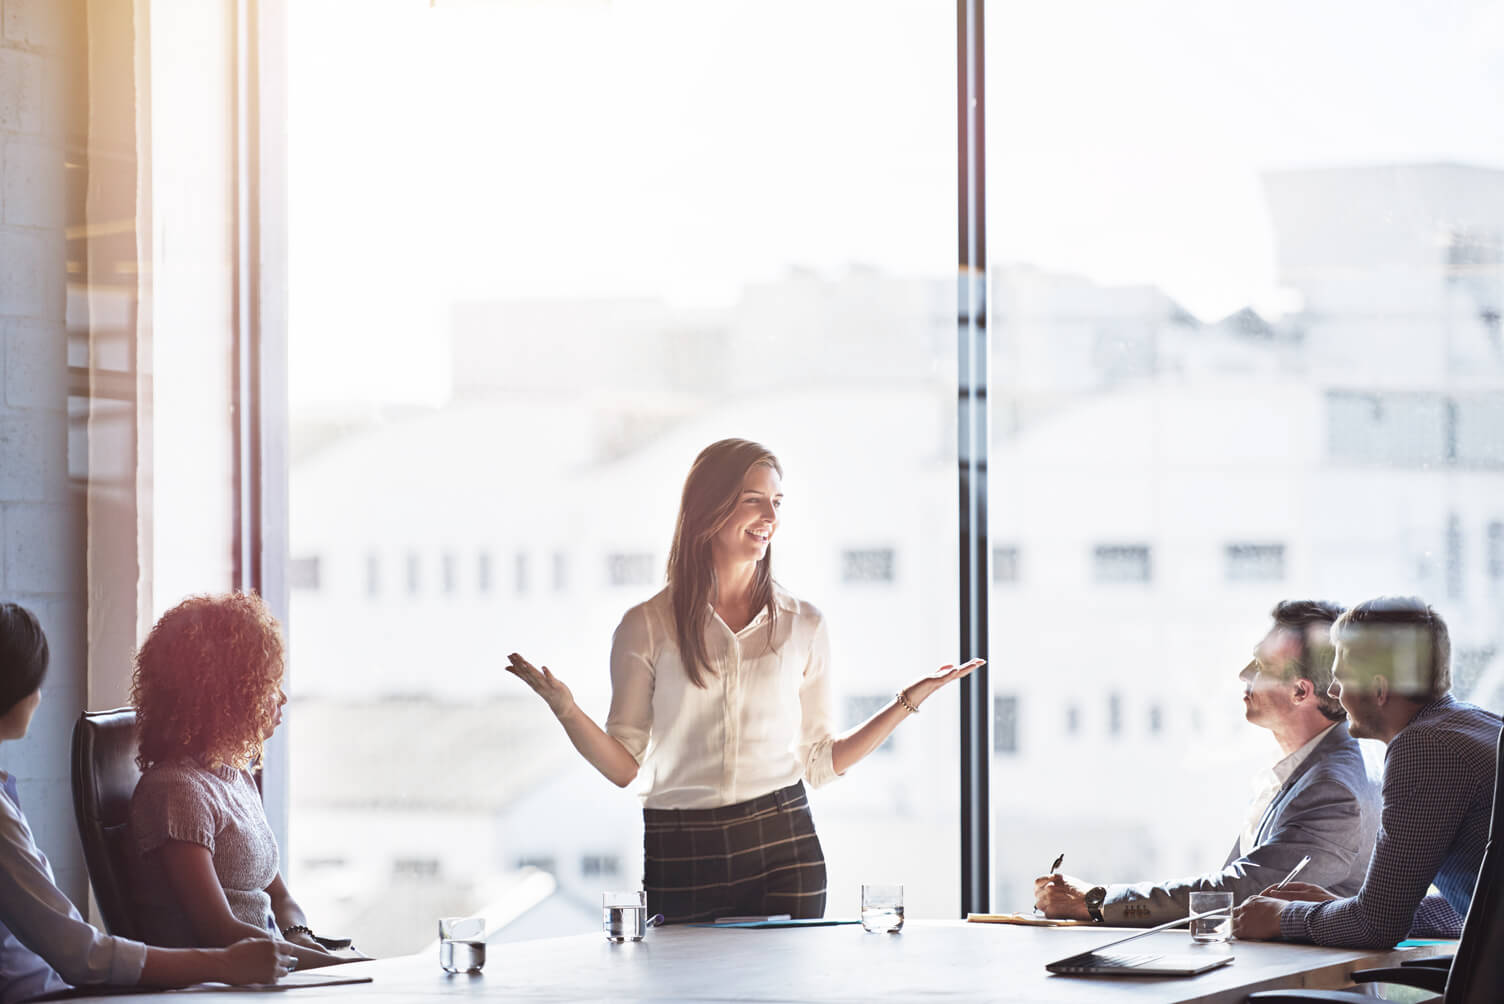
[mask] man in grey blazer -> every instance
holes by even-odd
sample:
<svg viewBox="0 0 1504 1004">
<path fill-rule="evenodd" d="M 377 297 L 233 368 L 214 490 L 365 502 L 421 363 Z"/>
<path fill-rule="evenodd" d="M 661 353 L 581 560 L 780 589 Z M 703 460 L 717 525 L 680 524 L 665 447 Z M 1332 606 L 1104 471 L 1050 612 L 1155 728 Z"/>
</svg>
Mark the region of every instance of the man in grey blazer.
<svg viewBox="0 0 1504 1004">
<path fill-rule="evenodd" d="M 1157 883 L 1099 885 L 1057 873 L 1035 879 L 1036 906 L 1049 917 L 1104 921 L 1117 926 L 1150 926 L 1188 915 L 1191 892 L 1230 891 L 1236 904 L 1279 882 L 1306 854 L 1312 859 L 1300 878 L 1344 896 L 1353 895 L 1362 884 L 1380 820 L 1380 788 L 1368 775 L 1358 743 L 1349 734 L 1342 706 L 1327 693 L 1334 656 L 1329 630 L 1342 608 L 1318 601 L 1281 601 L 1272 612 L 1274 623 L 1239 676 L 1244 685 L 1245 716 L 1250 723 L 1271 730 L 1285 756 L 1272 767 L 1222 868 L 1205 874 Z"/>
</svg>

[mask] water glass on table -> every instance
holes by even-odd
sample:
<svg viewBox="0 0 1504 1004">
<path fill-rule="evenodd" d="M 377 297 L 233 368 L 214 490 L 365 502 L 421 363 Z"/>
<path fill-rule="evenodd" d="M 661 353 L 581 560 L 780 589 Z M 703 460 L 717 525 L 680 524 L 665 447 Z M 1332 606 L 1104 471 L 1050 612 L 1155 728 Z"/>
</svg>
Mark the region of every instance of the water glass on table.
<svg viewBox="0 0 1504 1004">
<path fill-rule="evenodd" d="M 864 930 L 870 933 L 896 933 L 901 930 L 904 920 L 903 889 L 902 884 L 864 884 L 862 888 L 861 921 Z"/>
<path fill-rule="evenodd" d="M 637 891 L 603 892 L 603 927 L 607 942 L 614 943 L 643 941 L 647 924 L 645 892 Z"/>
<path fill-rule="evenodd" d="M 485 924 L 484 917 L 449 917 L 440 919 L 439 924 L 441 969 L 452 974 L 472 974 L 481 972 L 485 962 L 486 946 L 484 938 Z"/>
<path fill-rule="evenodd" d="M 1192 916 L 1209 912 L 1213 915 L 1190 920 L 1190 931 L 1193 942 L 1204 944 L 1227 942 L 1231 938 L 1232 926 L 1231 915 L 1234 895 L 1230 892 L 1192 892 L 1189 899 L 1189 909 Z"/>
</svg>

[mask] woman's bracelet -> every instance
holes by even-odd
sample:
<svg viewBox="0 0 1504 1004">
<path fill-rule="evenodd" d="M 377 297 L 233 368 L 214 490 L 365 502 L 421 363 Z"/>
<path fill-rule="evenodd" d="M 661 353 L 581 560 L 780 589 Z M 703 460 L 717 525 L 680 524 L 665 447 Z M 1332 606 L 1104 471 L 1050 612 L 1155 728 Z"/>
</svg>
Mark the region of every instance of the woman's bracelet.
<svg viewBox="0 0 1504 1004">
<path fill-rule="evenodd" d="M 910 702 L 904 690 L 900 690 L 895 694 L 895 698 L 899 704 L 912 714 L 919 714 L 919 708 Z"/>
</svg>

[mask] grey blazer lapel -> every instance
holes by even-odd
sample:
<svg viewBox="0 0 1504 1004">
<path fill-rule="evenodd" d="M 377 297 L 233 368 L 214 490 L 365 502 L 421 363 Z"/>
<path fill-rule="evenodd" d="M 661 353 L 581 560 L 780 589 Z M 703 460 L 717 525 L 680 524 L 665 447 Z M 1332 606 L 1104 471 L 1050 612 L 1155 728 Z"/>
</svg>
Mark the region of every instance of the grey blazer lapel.
<svg viewBox="0 0 1504 1004">
<path fill-rule="evenodd" d="M 1255 844 L 1260 845 L 1266 841 L 1268 835 L 1266 831 L 1295 791 L 1305 774 L 1329 753 L 1350 740 L 1346 723 L 1342 722 L 1334 725 L 1323 739 L 1295 769 L 1282 785 L 1271 801 L 1262 818 L 1256 835 Z"/>
</svg>

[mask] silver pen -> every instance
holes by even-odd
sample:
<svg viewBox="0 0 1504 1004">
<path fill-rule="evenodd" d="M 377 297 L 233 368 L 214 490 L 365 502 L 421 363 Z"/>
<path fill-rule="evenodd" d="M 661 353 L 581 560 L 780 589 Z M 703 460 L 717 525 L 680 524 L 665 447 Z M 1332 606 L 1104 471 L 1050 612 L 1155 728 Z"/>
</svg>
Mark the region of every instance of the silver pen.
<svg viewBox="0 0 1504 1004">
<path fill-rule="evenodd" d="M 1283 887 L 1293 880 L 1311 861 L 1311 856 L 1305 855 L 1294 867 L 1274 888 Z"/>
</svg>

